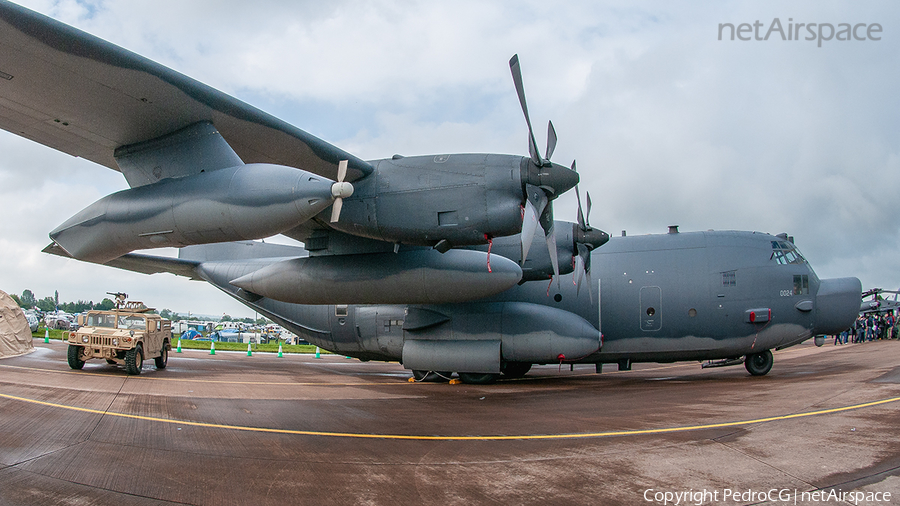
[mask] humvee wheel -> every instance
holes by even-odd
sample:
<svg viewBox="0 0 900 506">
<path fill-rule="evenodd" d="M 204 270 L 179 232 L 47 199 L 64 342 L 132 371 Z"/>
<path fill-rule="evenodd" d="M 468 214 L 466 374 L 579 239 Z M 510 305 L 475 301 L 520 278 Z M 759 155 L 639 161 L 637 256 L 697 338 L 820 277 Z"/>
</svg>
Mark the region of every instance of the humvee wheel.
<svg viewBox="0 0 900 506">
<path fill-rule="evenodd" d="M 131 349 L 126 352 L 125 360 L 126 370 L 130 375 L 138 375 L 141 373 L 143 358 L 142 346 L 139 343 L 136 347 Z"/>
<path fill-rule="evenodd" d="M 163 369 L 166 367 L 167 363 L 168 350 L 166 345 L 164 342 L 161 352 L 161 356 L 154 358 L 156 369 Z"/>
<path fill-rule="evenodd" d="M 771 370 L 774 361 L 773 356 L 770 350 L 765 350 L 765 351 L 753 354 L 750 354 L 745 357 L 745 367 L 750 374 L 754 376 L 761 376 L 766 374 Z"/>
<path fill-rule="evenodd" d="M 79 370 L 83 368 L 85 361 L 80 359 L 81 351 L 82 347 L 69 344 L 67 352 L 67 362 L 71 369 Z"/>
</svg>

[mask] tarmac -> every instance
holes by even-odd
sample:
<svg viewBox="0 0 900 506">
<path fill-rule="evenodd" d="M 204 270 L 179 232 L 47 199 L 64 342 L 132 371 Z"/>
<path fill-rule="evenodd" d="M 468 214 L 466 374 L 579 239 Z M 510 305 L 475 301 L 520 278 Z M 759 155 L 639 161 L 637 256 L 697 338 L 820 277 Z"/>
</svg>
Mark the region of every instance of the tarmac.
<svg viewBox="0 0 900 506">
<path fill-rule="evenodd" d="M 752 377 L 740 366 L 701 370 L 699 363 L 635 364 L 633 371 L 616 371 L 613 365 L 596 375 L 593 366 L 539 366 L 523 379 L 483 386 L 409 382 L 410 373 L 395 363 L 366 363 L 340 356 L 253 354 L 172 350 L 166 370 L 157 370 L 148 359 L 140 376 L 128 376 L 123 368 L 92 360 L 80 372 L 68 369 L 63 342 L 35 343 L 35 353 L 0 361 L 0 505 L 126 505 L 441 504 L 897 504 L 900 497 L 900 341 L 884 341 L 817 348 L 810 343 L 776 352 L 774 369 L 765 377 Z"/>
</svg>

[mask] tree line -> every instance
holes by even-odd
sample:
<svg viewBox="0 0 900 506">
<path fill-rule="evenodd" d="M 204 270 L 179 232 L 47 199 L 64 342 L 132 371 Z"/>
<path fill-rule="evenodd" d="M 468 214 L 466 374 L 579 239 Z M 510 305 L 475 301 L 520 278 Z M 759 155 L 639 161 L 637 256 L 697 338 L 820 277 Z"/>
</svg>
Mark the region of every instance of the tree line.
<svg viewBox="0 0 900 506">
<path fill-rule="evenodd" d="M 64 302 L 60 303 L 58 291 L 55 292 L 53 297 L 45 297 L 39 300 L 31 290 L 25 289 L 21 296 L 10 294 L 11 298 L 23 309 L 31 309 L 35 308 L 43 312 L 53 312 L 59 310 L 72 314 L 85 312 L 91 310 L 110 310 L 115 309 L 115 302 L 108 298 L 104 298 L 101 302 L 96 304 L 91 301 Z M 166 309 L 157 313 L 163 318 L 175 321 L 180 320 L 202 320 L 196 316 L 190 315 L 186 317 Z M 220 321 L 231 321 L 263 325 L 270 322 L 262 317 L 255 321 L 250 318 L 237 319 L 227 315 L 223 315 Z"/>
<path fill-rule="evenodd" d="M 43 312 L 52 312 L 58 309 L 70 313 L 81 313 L 92 309 L 105 310 L 110 310 L 115 308 L 115 303 L 108 298 L 104 298 L 101 302 L 96 304 L 92 301 L 87 301 L 79 300 L 76 302 L 67 302 L 59 303 L 59 296 L 57 290 L 52 298 L 50 296 L 38 299 L 31 290 L 25 289 L 20 297 L 14 294 L 10 295 L 17 304 L 24 309 L 31 309 L 35 308 Z"/>
</svg>

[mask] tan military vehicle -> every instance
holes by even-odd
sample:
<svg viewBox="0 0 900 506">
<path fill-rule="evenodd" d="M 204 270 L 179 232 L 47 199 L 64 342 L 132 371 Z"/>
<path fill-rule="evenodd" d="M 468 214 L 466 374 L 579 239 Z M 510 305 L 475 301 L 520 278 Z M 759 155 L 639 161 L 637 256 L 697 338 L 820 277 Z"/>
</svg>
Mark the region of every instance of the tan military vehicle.
<svg viewBox="0 0 900 506">
<path fill-rule="evenodd" d="M 92 310 L 79 317 L 80 328 L 68 336 L 68 364 L 73 369 L 82 369 L 86 360 L 95 359 L 104 359 L 110 364 L 124 365 L 128 373 L 134 375 L 140 374 L 144 359 L 154 359 L 157 369 L 165 369 L 167 362 L 168 353 L 171 349 L 171 322 L 151 313 L 152 309 L 145 306 L 141 302 L 120 300 L 115 310 L 106 311 Z"/>
</svg>

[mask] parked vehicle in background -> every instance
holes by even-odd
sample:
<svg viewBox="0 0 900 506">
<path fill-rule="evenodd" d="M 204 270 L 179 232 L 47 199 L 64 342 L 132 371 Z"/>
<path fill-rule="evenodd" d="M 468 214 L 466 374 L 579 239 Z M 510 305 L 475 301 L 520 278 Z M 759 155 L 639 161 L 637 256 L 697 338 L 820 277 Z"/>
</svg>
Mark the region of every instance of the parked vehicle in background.
<svg viewBox="0 0 900 506">
<path fill-rule="evenodd" d="M 172 332 L 169 320 L 162 319 L 159 315 L 151 313 L 152 309 L 137 301 L 125 302 L 123 297 L 115 310 L 108 311 L 92 310 L 80 317 L 82 328 L 68 334 L 68 364 L 73 369 L 82 369 L 86 361 L 92 359 L 104 359 L 110 364 L 124 365 L 129 374 L 136 375 L 141 373 L 143 360 L 153 358 L 157 369 L 164 369 L 167 364 L 168 353 L 171 349 Z"/>
<path fill-rule="evenodd" d="M 34 314 L 30 314 L 26 313 L 26 319 L 29 325 L 31 333 L 37 332 L 40 324 L 40 319 L 36 316 Z"/>
</svg>

